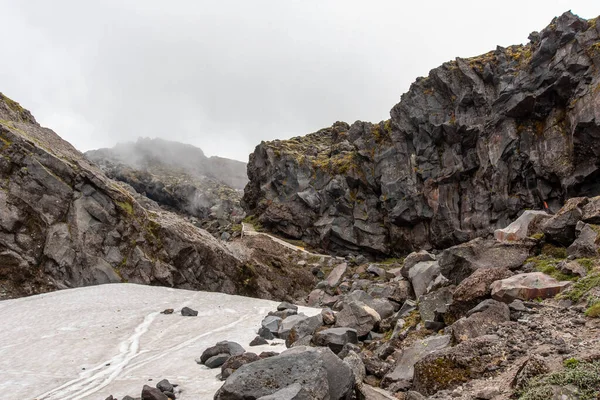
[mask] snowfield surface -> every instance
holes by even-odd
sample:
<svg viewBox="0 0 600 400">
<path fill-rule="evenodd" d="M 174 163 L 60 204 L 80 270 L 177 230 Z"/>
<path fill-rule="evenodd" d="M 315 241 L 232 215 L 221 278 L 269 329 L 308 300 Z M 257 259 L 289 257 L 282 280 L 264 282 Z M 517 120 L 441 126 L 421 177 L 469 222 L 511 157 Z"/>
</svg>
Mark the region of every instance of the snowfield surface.
<svg viewBox="0 0 600 400">
<path fill-rule="evenodd" d="M 165 378 L 180 385 L 181 393 L 177 399 L 211 399 L 222 383 L 216 377 L 220 369 L 211 370 L 194 362 L 205 349 L 222 340 L 236 341 L 247 350 L 258 354 L 263 351 L 281 351 L 285 349 L 284 341 L 278 340 L 276 346 L 269 345 L 249 347 L 248 343 L 255 337 L 261 321 L 268 312 L 276 309 L 278 302 L 222 294 L 129 284 L 113 284 L 66 290 L 19 299 L 0 301 L 0 393 L 8 399 L 66 400 L 87 399 L 104 399 L 112 394 L 119 399 L 126 395 L 138 397 L 144 384 L 155 386 L 158 381 Z M 182 317 L 180 311 L 185 305 L 199 311 L 198 317 Z M 300 307 L 298 311 L 310 316 L 319 313 L 318 309 Z M 174 314 L 166 315 L 159 312 L 168 308 L 176 309 Z"/>
</svg>

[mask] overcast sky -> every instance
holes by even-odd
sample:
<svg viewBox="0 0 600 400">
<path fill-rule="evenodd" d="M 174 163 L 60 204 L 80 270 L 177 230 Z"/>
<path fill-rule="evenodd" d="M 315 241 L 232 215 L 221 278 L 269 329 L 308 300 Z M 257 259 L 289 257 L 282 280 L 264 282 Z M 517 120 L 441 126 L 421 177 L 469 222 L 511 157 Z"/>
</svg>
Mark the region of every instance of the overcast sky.
<svg viewBox="0 0 600 400">
<path fill-rule="evenodd" d="M 530 32 L 544 28 L 554 17 L 569 9 L 587 19 L 600 15 L 600 4 L 597 0 L 477 1 L 232 0 L 228 1 L 166 0 L 0 0 L 0 25 L 2 32 L 0 72 L 0 90 L 32 111 L 40 123 L 51 128 L 82 151 L 134 140 L 138 137 L 159 137 L 194 144 L 209 154 L 244 160 L 260 141 L 306 134 L 339 120 L 350 122 L 357 120 L 377 121 L 389 118 L 389 111 L 417 76 L 426 76 L 429 70 L 456 57 L 469 57 L 492 50 L 498 45 L 525 43 Z"/>
</svg>

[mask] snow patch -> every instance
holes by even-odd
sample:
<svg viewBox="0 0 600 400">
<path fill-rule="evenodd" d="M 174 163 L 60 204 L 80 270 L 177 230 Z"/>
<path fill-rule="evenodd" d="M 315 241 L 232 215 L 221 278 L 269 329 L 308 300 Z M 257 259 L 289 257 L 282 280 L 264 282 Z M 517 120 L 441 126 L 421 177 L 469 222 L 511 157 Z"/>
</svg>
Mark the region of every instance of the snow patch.
<svg viewBox="0 0 600 400">
<path fill-rule="evenodd" d="M 268 311 L 275 310 L 278 302 L 222 294 L 128 284 L 106 285 L 66 290 L 19 299 L 0 301 L 0 377 L 0 390 L 16 398 L 33 398 L 37 400 L 72 400 L 105 398 L 111 394 L 121 399 L 124 395 L 139 396 L 144 383 L 153 386 L 161 379 L 166 378 L 180 385 L 182 392 L 179 399 L 211 399 L 222 383 L 216 377 L 220 370 L 212 370 L 195 363 L 203 350 L 222 340 L 237 341 L 249 352 L 280 351 L 286 348 L 282 341 L 275 341 L 275 345 L 249 347 L 248 343 L 255 337 L 261 321 Z M 184 305 L 200 311 L 198 317 L 182 317 L 179 312 Z M 316 315 L 320 310 L 300 306 L 300 311 L 308 315 Z M 175 308 L 175 313 L 171 315 L 159 314 L 165 308 Z"/>
</svg>

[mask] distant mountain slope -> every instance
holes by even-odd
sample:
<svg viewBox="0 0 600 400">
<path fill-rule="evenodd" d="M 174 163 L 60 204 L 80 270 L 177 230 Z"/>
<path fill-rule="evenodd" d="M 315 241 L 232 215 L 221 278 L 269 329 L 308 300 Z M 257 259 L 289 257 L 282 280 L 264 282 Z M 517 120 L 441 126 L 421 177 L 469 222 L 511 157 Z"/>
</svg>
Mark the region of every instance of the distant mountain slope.
<svg viewBox="0 0 600 400">
<path fill-rule="evenodd" d="M 391 111 L 391 119 L 379 123 L 357 122 L 353 124 L 339 123 L 303 137 L 260 143 L 250 157 L 248 172 L 250 180 L 245 189 L 244 206 L 268 230 L 340 253 L 366 251 L 377 254 L 406 253 L 414 249 L 442 248 L 488 234 L 496 228 L 505 226 L 526 208 L 541 209 L 545 202 L 556 211 L 567 197 L 600 195 L 600 19 L 584 20 L 568 12 L 553 20 L 543 31 L 531 33 L 529 44 L 496 49 L 480 56 L 467 59 L 458 58 L 430 71 L 427 77 L 417 79 Z"/>
<path fill-rule="evenodd" d="M 121 143 L 112 148 L 106 148 L 85 152 L 86 157 L 95 162 L 109 161 L 113 163 L 126 165 L 136 169 L 145 170 L 155 166 L 160 165 L 184 171 L 189 175 L 195 177 L 206 177 L 215 179 L 235 189 L 243 189 L 248 180 L 246 172 L 246 163 L 221 157 L 206 157 L 202 150 L 192 145 L 160 139 L 139 138 L 136 142 Z"/>
<path fill-rule="evenodd" d="M 194 218 L 195 223 L 217 236 L 226 231 L 231 231 L 233 224 L 238 224 L 245 215 L 240 205 L 242 194 L 241 190 L 247 181 L 245 163 L 220 157 L 207 158 L 201 149 L 186 144 L 158 139 L 148 139 L 140 138 L 137 142 L 120 144 L 110 149 L 91 150 L 85 153 L 86 157 L 97 164 L 110 178 L 126 183 L 134 188 L 137 192 L 146 196 L 167 209 Z"/>
</svg>

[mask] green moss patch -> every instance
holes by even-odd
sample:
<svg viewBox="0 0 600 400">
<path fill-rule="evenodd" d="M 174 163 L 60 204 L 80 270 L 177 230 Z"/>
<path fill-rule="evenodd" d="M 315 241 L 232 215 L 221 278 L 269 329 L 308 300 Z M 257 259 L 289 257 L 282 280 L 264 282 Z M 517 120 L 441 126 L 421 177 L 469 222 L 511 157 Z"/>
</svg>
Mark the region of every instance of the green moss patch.
<svg viewBox="0 0 600 400">
<path fill-rule="evenodd" d="M 578 302 L 583 299 L 586 294 L 593 288 L 600 286 L 600 273 L 596 272 L 580 279 L 576 282 L 565 292 L 560 295 L 561 298 L 568 299 L 574 302 Z"/>
<path fill-rule="evenodd" d="M 536 271 L 544 273 L 560 281 L 571 280 L 576 280 L 579 278 L 577 276 L 571 275 L 566 274 L 558 270 L 557 266 L 563 259 L 542 254 L 536 257 L 532 257 L 526 260 L 527 263 L 533 263 Z"/>
<path fill-rule="evenodd" d="M 600 362 L 577 362 L 576 360 L 569 362 L 563 370 L 533 378 L 519 395 L 519 400 L 547 400 L 553 398 L 555 388 L 565 388 L 569 386 L 573 389 L 577 390 L 578 399 L 583 400 L 592 400 L 597 399 L 597 395 L 600 390 Z"/>
</svg>

